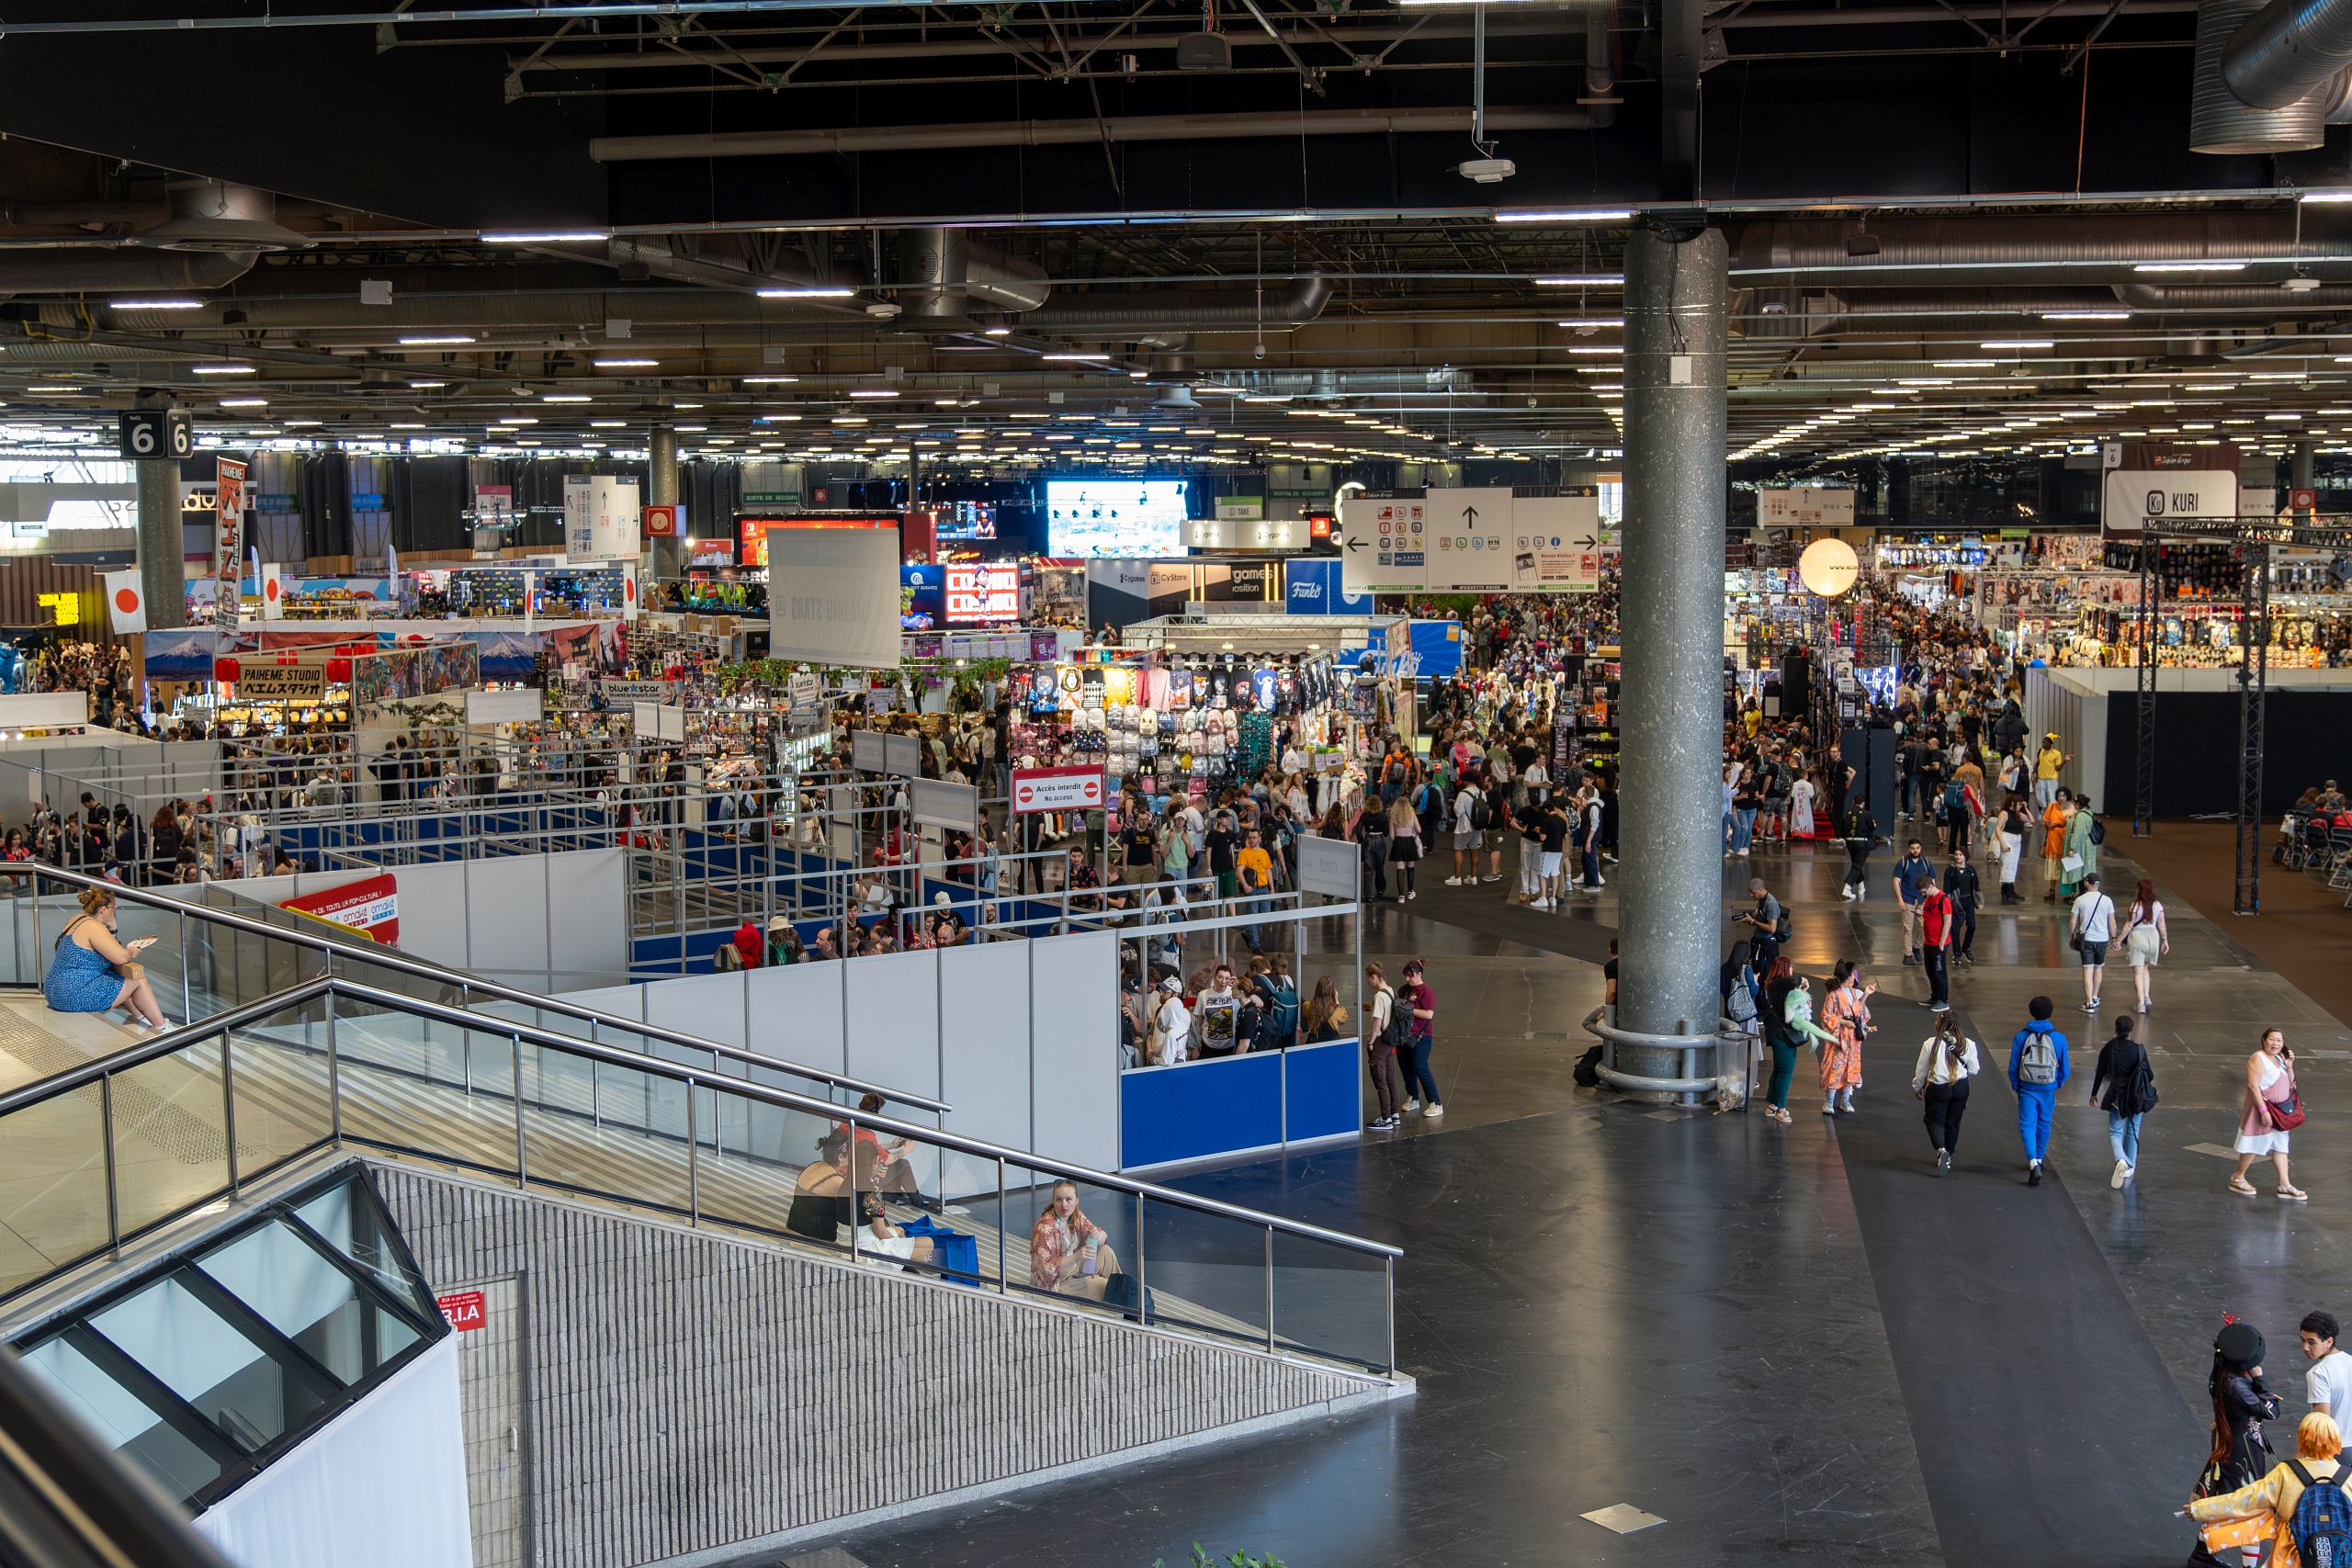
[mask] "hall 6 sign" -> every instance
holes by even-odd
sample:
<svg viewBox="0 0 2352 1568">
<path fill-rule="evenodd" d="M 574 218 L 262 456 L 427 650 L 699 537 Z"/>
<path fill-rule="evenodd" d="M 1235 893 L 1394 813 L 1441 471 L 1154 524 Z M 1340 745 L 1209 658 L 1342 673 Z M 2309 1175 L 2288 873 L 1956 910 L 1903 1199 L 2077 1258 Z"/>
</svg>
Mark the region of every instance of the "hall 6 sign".
<svg viewBox="0 0 2352 1568">
<path fill-rule="evenodd" d="M 188 457 L 194 451 L 192 416 L 188 411 L 180 409 L 128 410 L 119 415 L 119 455 L 125 459 L 175 459 Z"/>
</svg>

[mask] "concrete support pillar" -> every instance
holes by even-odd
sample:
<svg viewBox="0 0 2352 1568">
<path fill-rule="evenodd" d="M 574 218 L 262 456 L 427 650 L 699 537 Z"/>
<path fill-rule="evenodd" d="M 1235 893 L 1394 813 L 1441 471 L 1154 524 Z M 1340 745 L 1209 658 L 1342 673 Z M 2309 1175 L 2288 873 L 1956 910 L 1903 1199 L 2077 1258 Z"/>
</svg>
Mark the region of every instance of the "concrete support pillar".
<svg viewBox="0 0 2352 1568">
<path fill-rule="evenodd" d="M 1639 229 L 1629 237 L 1625 265 L 1624 524 L 1623 536 L 1623 762 L 1621 772 L 1620 1028 L 1646 1033 L 1709 1037 L 1719 1017 L 1716 981 L 1725 924 L 1717 824 L 1721 816 L 1723 558 L 1725 538 L 1727 244 L 1720 230 L 1705 229 L 1685 238 Z M 1678 1052 L 1621 1046 L 1614 1055 L 1620 1070 L 1645 1077 L 1680 1077 Z"/>
<path fill-rule="evenodd" d="M 147 603 L 147 626 L 155 631 L 185 626 L 186 576 L 179 462 L 172 458 L 139 460 L 134 464 L 137 491 L 137 555 L 141 592 Z M 168 406 L 168 399 L 146 400 L 148 406 Z"/>
<path fill-rule="evenodd" d="M 2306 439 L 2298 441 L 2294 447 L 2291 474 L 2291 488 L 2299 490 L 2314 489 L 2314 468 L 2315 441 Z"/>
<path fill-rule="evenodd" d="M 650 435 L 647 505 L 676 504 L 679 500 L 679 480 L 676 432 L 666 423 L 656 423 Z M 657 581 L 680 581 L 685 578 L 686 547 L 683 537 L 652 539 L 652 569 Z M 707 528 L 714 520 L 689 519 L 689 523 Z"/>
</svg>

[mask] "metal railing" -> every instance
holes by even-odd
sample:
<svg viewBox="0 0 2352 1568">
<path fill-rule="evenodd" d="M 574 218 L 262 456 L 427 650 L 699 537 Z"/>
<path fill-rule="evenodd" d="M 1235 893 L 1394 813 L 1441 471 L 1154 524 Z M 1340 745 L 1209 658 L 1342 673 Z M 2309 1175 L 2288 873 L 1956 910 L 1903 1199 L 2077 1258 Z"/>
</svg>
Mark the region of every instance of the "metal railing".
<svg viewBox="0 0 2352 1568">
<path fill-rule="evenodd" d="M 0 1149 L 20 1198 L 0 1221 L 40 1241 L 40 1259 L 0 1274 L 0 1303 L 97 1258 L 319 1149 L 356 1146 L 426 1158 L 549 1190 L 594 1197 L 944 1280 L 1236 1341 L 1272 1353 L 1297 1352 L 1394 1374 L 1394 1247 L 1162 1187 L 331 976 L 323 976 L 0 1096 Z M 1045 1194 L 1025 1258 L 1012 1252 L 1012 1201 Z M 1078 1201 L 1061 1239 L 1100 1243 L 1078 1256 L 1058 1243 L 1055 1205 L 1065 1184 Z"/>
<path fill-rule="evenodd" d="M 17 984 L 40 985 L 51 953 L 44 942 L 39 886 L 45 880 L 109 891 L 119 902 L 177 917 L 180 953 L 186 955 L 190 919 L 320 954 L 324 959 L 323 973 L 332 976 L 335 964 L 359 964 L 429 984 L 456 997 L 459 1007 L 471 1010 L 484 1000 L 524 1007 L 587 1023 L 589 1041 L 607 1049 L 621 1049 L 601 1036 L 607 1031 L 713 1056 L 714 1068 L 721 1060 L 821 1084 L 849 1098 L 874 1092 L 928 1112 L 946 1114 L 951 1105 L 886 1086 L 715 1042 L 552 997 L 510 987 L 372 944 L 356 942 L 187 901 L 37 863 L 6 863 L 0 874 L 19 883 L 16 903 L 30 907 L 35 968 Z M 188 964 L 182 963 L 180 976 L 181 1016 L 195 1025 L 198 1001 Z"/>
</svg>

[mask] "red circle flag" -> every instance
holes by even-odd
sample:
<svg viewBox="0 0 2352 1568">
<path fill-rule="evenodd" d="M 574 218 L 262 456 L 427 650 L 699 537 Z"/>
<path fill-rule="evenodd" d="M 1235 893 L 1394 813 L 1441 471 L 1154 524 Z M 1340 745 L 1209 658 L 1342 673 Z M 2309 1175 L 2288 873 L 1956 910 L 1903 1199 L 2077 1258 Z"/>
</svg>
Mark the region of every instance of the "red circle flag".
<svg viewBox="0 0 2352 1568">
<path fill-rule="evenodd" d="M 126 615 L 133 613 L 139 608 L 140 601 L 138 590 L 125 587 L 117 591 L 115 596 L 115 604 L 118 610 Z"/>
</svg>

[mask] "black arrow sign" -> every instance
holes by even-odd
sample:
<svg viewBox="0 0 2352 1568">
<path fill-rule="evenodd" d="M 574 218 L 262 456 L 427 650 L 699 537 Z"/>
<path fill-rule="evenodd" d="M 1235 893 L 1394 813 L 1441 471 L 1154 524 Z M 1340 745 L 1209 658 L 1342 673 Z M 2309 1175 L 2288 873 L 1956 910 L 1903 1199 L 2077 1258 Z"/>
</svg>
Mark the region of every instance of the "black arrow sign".
<svg viewBox="0 0 2352 1568">
<path fill-rule="evenodd" d="M 1366 541 L 1360 538 L 1351 538 L 1346 541 L 1345 547 L 1350 550 L 1356 550 L 1366 547 Z"/>
<path fill-rule="evenodd" d="M 1586 549 L 1593 549 L 1598 548 L 1598 541 L 1596 537 L 1588 536 L 1584 537 L 1572 541 Z"/>
<path fill-rule="evenodd" d="M 1475 526 L 1478 513 L 1475 506 L 1465 506 L 1463 514 L 1466 526 Z"/>
</svg>

